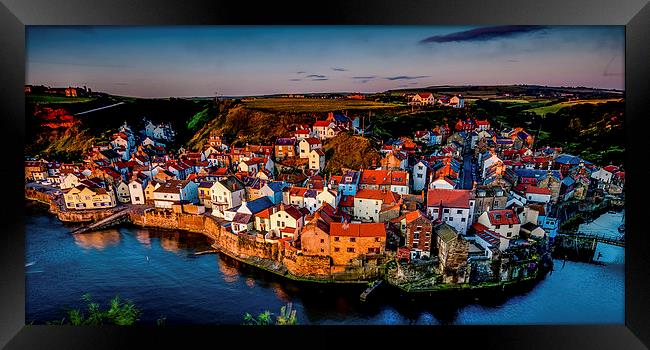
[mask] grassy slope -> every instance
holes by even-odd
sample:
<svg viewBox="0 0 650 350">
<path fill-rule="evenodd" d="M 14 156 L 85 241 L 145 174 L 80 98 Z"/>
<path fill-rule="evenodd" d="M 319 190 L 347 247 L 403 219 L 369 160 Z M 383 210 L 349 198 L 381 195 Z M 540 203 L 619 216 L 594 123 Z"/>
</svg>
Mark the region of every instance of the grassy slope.
<svg viewBox="0 0 650 350">
<path fill-rule="evenodd" d="M 567 101 L 547 106 L 538 107 L 525 110 L 527 112 L 531 112 L 540 115 L 545 115 L 551 113 L 557 113 L 561 108 L 568 107 L 583 104 L 593 104 L 604 103 L 612 101 L 619 101 L 622 99 L 615 98 L 613 99 L 599 99 L 581 100 Z"/>
<path fill-rule="evenodd" d="M 356 169 L 367 168 L 375 161 L 378 165 L 381 157 L 378 152 L 372 145 L 369 140 L 363 137 L 350 135 L 343 133 L 327 141 L 323 146 L 326 154 L 327 161 L 325 173 L 340 174 L 340 168 L 347 168 Z"/>
</svg>

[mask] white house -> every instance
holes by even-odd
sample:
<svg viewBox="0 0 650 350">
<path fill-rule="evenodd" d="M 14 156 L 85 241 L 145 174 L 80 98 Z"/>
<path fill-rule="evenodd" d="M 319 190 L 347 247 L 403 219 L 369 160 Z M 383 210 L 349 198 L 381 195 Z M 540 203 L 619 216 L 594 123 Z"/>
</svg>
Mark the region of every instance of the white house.
<svg viewBox="0 0 650 350">
<path fill-rule="evenodd" d="M 223 217 L 225 210 L 241 205 L 245 197 L 245 186 L 235 175 L 230 175 L 220 181 L 215 182 L 210 189 L 212 207 L 213 209 L 212 216 Z"/>
<path fill-rule="evenodd" d="M 144 189 L 146 188 L 148 180 L 144 179 L 145 180 L 139 179 L 133 179 L 129 184 L 129 191 L 132 204 L 145 204 L 145 198 Z"/>
<path fill-rule="evenodd" d="M 270 215 L 270 230 L 275 235 L 284 238 L 289 237 L 295 240 L 304 224 L 304 215 L 298 208 L 294 206 L 281 204 L 279 210 Z"/>
<path fill-rule="evenodd" d="M 427 185 L 427 175 L 429 167 L 429 163 L 425 160 L 421 160 L 413 166 L 412 174 L 413 180 L 413 191 L 420 191 L 424 189 Z"/>
<path fill-rule="evenodd" d="M 321 141 L 317 138 L 309 137 L 301 140 L 300 141 L 298 145 L 299 149 L 299 157 L 302 158 L 309 158 L 310 156 L 311 151 L 318 149 L 322 147 Z"/>
<path fill-rule="evenodd" d="M 485 177 L 487 169 L 494 164 L 502 163 L 501 159 L 495 154 L 491 154 L 483 159 L 482 160 L 482 173 L 481 173 L 483 178 Z"/>
<path fill-rule="evenodd" d="M 411 105 L 434 105 L 435 103 L 435 99 L 432 93 L 416 93 L 411 99 L 409 103 Z"/>
<path fill-rule="evenodd" d="M 340 192 L 329 189 L 327 183 L 324 188 L 316 197 L 319 209 L 323 204 L 323 203 L 327 203 L 333 207 L 333 208 L 337 208 L 340 201 Z"/>
<path fill-rule="evenodd" d="M 76 175 L 72 173 L 68 173 L 61 182 L 60 187 L 62 190 L 72 188 L 77 186 L 81 183 L 80 178 Z"/>
<path fill-rule="evenodd" d="M 598 170 L 591 173 L 591 178 L 593 178 L 601 182 L 607 183 L 611 183 L 612 178 L 614 172 L 618 171 L 618 167 L 612 166 L 608 166 L 598 169 Z"/>
<path fill-rule="evenodd" d="M 427 214 L 434 220 L 439 219 L 443 222 L 448 224 L 456 229 L 459 234 L 465 235 L 468 229 L 473 222 L 473 217 L 475 201 L 471 190 L 447 189 L 430 189 L 427 193 Z"/>
<path fill-rule="evenodd" d="M 169 180 L 161 185 L 157 189 L 153 191 L 153 195 L 154 203 L 157 208 L 164 208 L 171 209 L 173 204 L 181 203 L 181 201 L 186 201 L 192 203 L 198 203 L 198 186 L 195 182 L 186 180 Z"/>
<path fill-rule="evenodd" d="M 449 101 L 449 105 L 455 108 L 464 108 L 464 99 L 462 96 L 458 95 L 451 97 Z"/>
<path fill-rule="evenodd" d="M 512 209 L 503 209 L 501 210 L 492 210 L 484 212 L 478 217 L 478 223 L 482 224 L 492 231 L 493 231 L 508 239 L 513 239 L 518 237 L 520 232 L 521 222 L 519 218 Z"/>
<path fill-rule="evenodd" d="M 312 131 L 314 136 L 317 137 L 322 140 L 328 138 L 328 129 L 335 127 L 335 123 L 333 122 L 322 120 L 324 121 L 318 121 L 313 124 Z"/>
<path fill-rule="evenodd" d="M 447 178 L 443 177 L 434 180 L 430 182 L 429 187 L 431 189 L 448 189 L 450 190 L 455 188 L 455 183 L 451 180 Z"/>
<path fill-rule="evenodd" d="M 121 203 L 127 203 L 131 201 L 131 199 L 129 185 L 123 181 L 119 181 L 115 187 L 115 189 L 117 196 L 117 200 Z"/>
<path fill-rule="evenodd" d="M 526 186 L 525 191 L 525 195 L 527 202 L 541 203 L 545 204 L 551 202 L 552 191 L 548 188 L 542 188 L 534 186 Z"/>
<path fill-rule="evenodd" d="M 310 170 L 314 170 L 318 172 L 321 172 L 325 167 L 325 153 L 321 150 L 323 149 L 313 149 L 309 154 L 309 168 Z"/>
</svg>

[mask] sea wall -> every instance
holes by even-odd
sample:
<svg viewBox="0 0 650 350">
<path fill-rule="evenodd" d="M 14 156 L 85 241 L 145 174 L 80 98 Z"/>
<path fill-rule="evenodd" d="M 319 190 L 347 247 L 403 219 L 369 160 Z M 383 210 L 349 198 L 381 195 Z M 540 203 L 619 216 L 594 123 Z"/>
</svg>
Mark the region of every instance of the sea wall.
<svg viewBox="0 0 650 350">
<path fill-rule="evenodd" d="M 244 234 L 234 234 L 229 229 L 222 226 L 224 222 L 208 215 L 196 215 L 151 209 L 142 214 L 130 213 L 132 223 L 139 226 L 183 230 L 201 233 L 214 240 L 214 247 L 227 255 L 251 265 L 294 279 L 326 281 L 344 281 L 348 282 L 378 278 L 382 276 L 382 269 L 378 266 L 377 259 L 366 261 L 355 266 L 332 266 L 330 256 L 318 256 L 302 255 L 300 251 L 281 240 L 266 240 L 260 235 Z"/>
</svg>

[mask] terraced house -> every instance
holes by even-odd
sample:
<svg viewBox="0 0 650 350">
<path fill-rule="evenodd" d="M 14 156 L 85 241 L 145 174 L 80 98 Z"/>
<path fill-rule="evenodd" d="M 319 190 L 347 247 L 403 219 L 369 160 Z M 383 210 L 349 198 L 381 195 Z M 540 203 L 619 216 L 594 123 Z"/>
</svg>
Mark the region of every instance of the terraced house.
<svg viewBox="0 0 650 350">
<path fill-rule="evenodd" d="M 88 209 L 111 208 L 116 206 L 116 197 L 113 191 L 98 187 L 91 187 L 81 184 L 77 186 L 63 191 L 64 197 L 64 201 L 67 209 L 79 210 Z"/>
</svg>

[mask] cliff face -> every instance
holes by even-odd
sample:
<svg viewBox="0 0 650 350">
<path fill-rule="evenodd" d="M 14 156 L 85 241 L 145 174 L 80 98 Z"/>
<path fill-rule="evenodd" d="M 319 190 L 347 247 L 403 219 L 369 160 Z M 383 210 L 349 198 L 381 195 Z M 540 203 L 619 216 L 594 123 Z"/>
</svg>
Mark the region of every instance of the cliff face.
<svg viewBox="0 0 650 350">
<path fill-rule="evenodd" d="M 210 131 L 216 130 L 226 137 L 228 143 L 237 141 L 237 145 L 243 145 L 247 142 L 253 144 L 273 144 L 278 137 L 292 136 L 298 125 L 303 124 L 311 124 L 316 120 L 316 116 L 310 113 L 286 113 L 265 111 L 250 109 L 238 103 L 232 103 L 220 106 L 213 118 L 197 131 L 187 144 L 190 149 L 197 150 L 202 149 L 209 137 Z"/>
<path fill-rule="evenodd" d="M 381 158 L 379 152 L 374 148 L 369 140 L 363 137 L 350 135 L 343 133 L 325 142 L 323 146 L 327 159 L 325 173 L 340 174 L 342 168 L 359 169 L 366 169 L 375 164 L 378 166 Z"/>
</svg>

